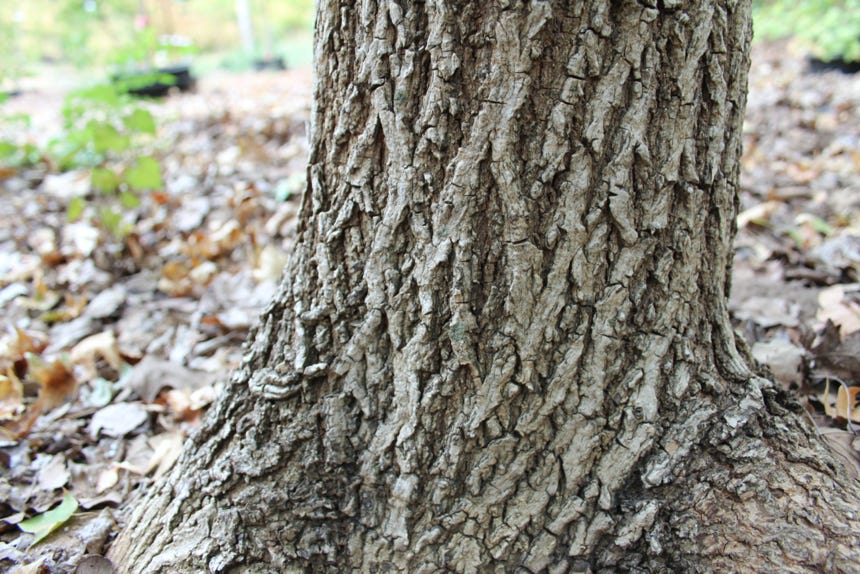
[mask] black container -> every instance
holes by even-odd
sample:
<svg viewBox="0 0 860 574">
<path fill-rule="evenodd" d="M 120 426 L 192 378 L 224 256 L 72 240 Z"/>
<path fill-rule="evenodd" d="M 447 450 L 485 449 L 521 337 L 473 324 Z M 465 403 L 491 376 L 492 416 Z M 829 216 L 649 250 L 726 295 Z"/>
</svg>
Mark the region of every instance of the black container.
<svg viewBox="0 0 860 574">
<path fill-rule="evenodd" d="M 194 89 L 197 80 L 191 74 L 190 65 L 175 65 L 161 68 L 128 72 L 120 72 L 112 76 L 112 81 L 120 86 L 123 91 L 133 95 L 145 97 L 164 97 L 173 89 L 184 92 Z"/>
<path fill-rule="evenodd" d="M 271 57 L 258 59 L 254 60 L 253 65 L 254 69 L 258 71 L 271 70 L 286 70 L 287 68 L 284 58 L 279 56 L 280 57 Z"/>
<path fill-rule="evenodd" d="M 808 62 L 810 70 L 817 73 L 833 71 L 838 71 L 847 74 L 852 74 L 860 72 L 860 61 L 856 60 L 846 60 L 839 58 L 826 61 L 813 57 L 809 57 Z"/>
</svg>

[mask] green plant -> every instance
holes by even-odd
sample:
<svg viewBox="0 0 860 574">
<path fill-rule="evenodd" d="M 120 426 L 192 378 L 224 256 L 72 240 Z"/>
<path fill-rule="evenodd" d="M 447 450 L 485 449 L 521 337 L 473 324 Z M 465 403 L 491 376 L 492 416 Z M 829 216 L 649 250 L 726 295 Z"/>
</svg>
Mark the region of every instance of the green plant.
<svg viewBox="0 0 860 574">
<path fill-rule="evenodd" d="M 767 38 L 794 36 L 803 40 L 808 44 L 813 55 L 824 61 L 842 60 L 847 61 L 860 61 L 860 0 L 760 0 L 754 3 L 754 23 L 757 35 Z"/>
<path fill-rule="evenodd" d="M 153 115 L 138 102 L 119 91 L 117 87 L 107 84 L 72 92 L 66 98 L 63 111 L 64 131 L 50 142 L 49 149 L 59 169 L 64 170 L 79 168 L 89 168 L 92 189 L 100 193 L 97 208 L 97 215 L 103 226 L 116 235 L 125 235 L 128 229 L 122 218 L 123 210 L 133 209 L 140 204 L 139 191 L 163 187 L 160 164 L 155 158 L 143 153 L 144 145 L 156 134 L 156 124 Z M 67 217 L 73 221 L 82 215 L 87 204 L 83 197 L 76 197 L 68 205 Z"/>
<path fill-rule="evenodd" d="M 147 27 L 134 33 L 129 42 L 117 50 L 113 59 L 115 64 L 121 69 L 150 68 L 179 60 L 194 54 L 197 50 L 193 43 L 188 39 L 182 36 L 170 35 L 158 35 L 153 28 Z"/>
<path fill-rule="evenodd" d="M 0 166 L 14 168 L 37 164 L 41 160 L 42 154 L 38 147 L 31 143 L 18 143 L 4 138 L 0 138 Z M 24 114 L 13 114 L 9 115 L 0 115 L 0 124 L 3 128 L 17 126 L 25 129 L 29 127 L 30 119 L 28 115 Z M 0 94 L 0 105 L 8 98 L 4 94 Z"/>
</svg>

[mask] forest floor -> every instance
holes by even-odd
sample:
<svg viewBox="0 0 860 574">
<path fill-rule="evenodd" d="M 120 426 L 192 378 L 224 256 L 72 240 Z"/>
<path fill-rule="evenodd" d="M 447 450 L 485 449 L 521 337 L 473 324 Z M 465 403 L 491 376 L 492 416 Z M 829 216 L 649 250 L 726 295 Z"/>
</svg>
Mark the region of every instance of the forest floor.
<svg viewBox="0 0 860 574">
<path fill-rule="evenodd" d="M 155 150 L 162 164 L 165 189 L 142 196 L 142 204 L 123 213 L 130 232 L 120 239 L 102 229 L 95 215 L 100 201 L 92 196 L 86 171 L 56 172 L 43 165 L 21 170 L 0 169 L 0 502 L 0 571 L 34 572 L 111 571 L 109 562 L 99 557 L 124 520 L 130 498 L 171 467 L 184 441 L 241 357 L 241 345 L 260 311 L 273 295 L 294 239 L 298 196 L 304 185 L 311 83 L 309 70 L 219 75 L 204 78 L 195 93 L 176 95 L 151 108 L 161 124 Z M 730 305 L 739 331 L 780 382 L 798 392 L 812 416 L 856 477 L 860 466 L 860 442 L 850 421 L 860 423 L 860 409 L 853 408 L 860 381 L 860 75 L 810 71 L 803 56 L 784 44 L 762 44 L 754 49 L 742 171 L 742 200 Z M 62 92 L 48 90 L 24 94 L 5 103 L 4 113 L 27 113 L 32 119 L 26 136 L 38 141 L 59 128 Z M 65 211 L 74 197 L 89 197 L 83 217 L 70 224 Z"/>
</svg>

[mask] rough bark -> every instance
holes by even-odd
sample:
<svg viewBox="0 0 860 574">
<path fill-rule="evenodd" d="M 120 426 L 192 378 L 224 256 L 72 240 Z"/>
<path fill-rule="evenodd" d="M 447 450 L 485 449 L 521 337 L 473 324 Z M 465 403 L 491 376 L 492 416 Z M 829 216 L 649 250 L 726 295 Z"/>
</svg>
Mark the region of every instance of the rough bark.
<svg viewBox="0 0 860 574">
<path fill-rule="evenodd" d="M 751 34 L 748 0 L 605 2 L 339 2 L 323 0 L 318 5 L 312 147 L 299 241 L 280 292 L 247 345 L 246 360 L 171 474 L 147 495 L 112 550 L 123 572 L 614 572 L 848 572 L 857 568 L 860 491 L 832 459 L 794 401 L 756 373 L 732 333 L 726 308 L 736 210 L 741 128 Z"/>
</svg>

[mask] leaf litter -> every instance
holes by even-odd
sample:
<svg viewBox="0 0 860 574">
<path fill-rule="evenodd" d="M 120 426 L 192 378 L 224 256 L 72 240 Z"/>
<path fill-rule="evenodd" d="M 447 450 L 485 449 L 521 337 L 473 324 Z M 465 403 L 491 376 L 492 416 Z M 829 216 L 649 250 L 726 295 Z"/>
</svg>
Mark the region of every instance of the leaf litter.
<svg viewBox="0 0 860 574">
<path fill-rule="evenodd" d="M 304 186 L 311 81 L 307 69 L 282 73 L 227 75 L 204 79 L 198 93 L 175 96 L 152 110 L 160 120 L 160 149 L 152 150 L 161 162 L 165 187 L 140 196 L 141 204 L 124 212 L 130 231 L 120 240 L 95 224 L 93 208 L 84 203 L 82 217 L 72 224 L 65 219 L 69 202 L 91 194 L 86 173 L 48 173 L 42 168 L 3 171 L 0 207 L 0 301 L 5 329 L 0 350 L 0 567 L 44 567 L 59 571 L 113 571 L 100 555 L 124 518 L 131 497 L 168 469 L 181 453 L 182 444 L 241 357 L 241 346 L 255 318 L 273 295 L 295 236 L 297 198 Z M 860 125 L 860 78 L 836 73 L 810 74 L 803 58 L 780 43 L 755 45 L 744 141 L 741 206 L 730 307 L 755 356 L 786 387 L 797 391 L 851 473 L 858 477 L 860 441 L 854 431 L 860 395 Z M 70 495 L 81 508 L 38 544 L 18 526 L 62 506 Z"/>
<path fill-rule="evenodd" d="M 730 305 L 737 328 L 744 334 L 756 359 L 784 386 L 797 392 L 824 436 L 845 463 L 851 476 L 860 476 L 860 440 L 853 423 L 860 423 L 860 180 L 860 76 L 837 72 L 809 73 L 805 59 L 791 44 L 780 42 L 755 46 L 744 135 L 741 183 L 741 199 Z"/>
<path fill-rule="evenodd" d="M 63 572 L 106 564 L 99 560 L 132 494 L 166 472 L 180 455 L 182 444 L 241 357 L 241 347 L 254 320 L 274 294 L 294 238 L 298 194 L 303 186 L 311 86 L 309 70 L 297 70 L 274 74 L 217 75 L 202 82 L 198 92 L 171 98 L 151 109 L 160 118 L 162 147 L 151 150 L 162 163 L 164 188 L 140 195 L 140 204 L 127 207 L 121 215 L 129 230 L 121 237 L 108 233 L 98 223 L 95 198 L 85 172 L 52 173 L 46 165 L 5 172 L 0 182 L 0 304 L 3 315 L 0 340 L 0 567 Z M 79 219 L 70 224 L 66 210 L 75 198 L 84 198 Z"/>
</svg>

